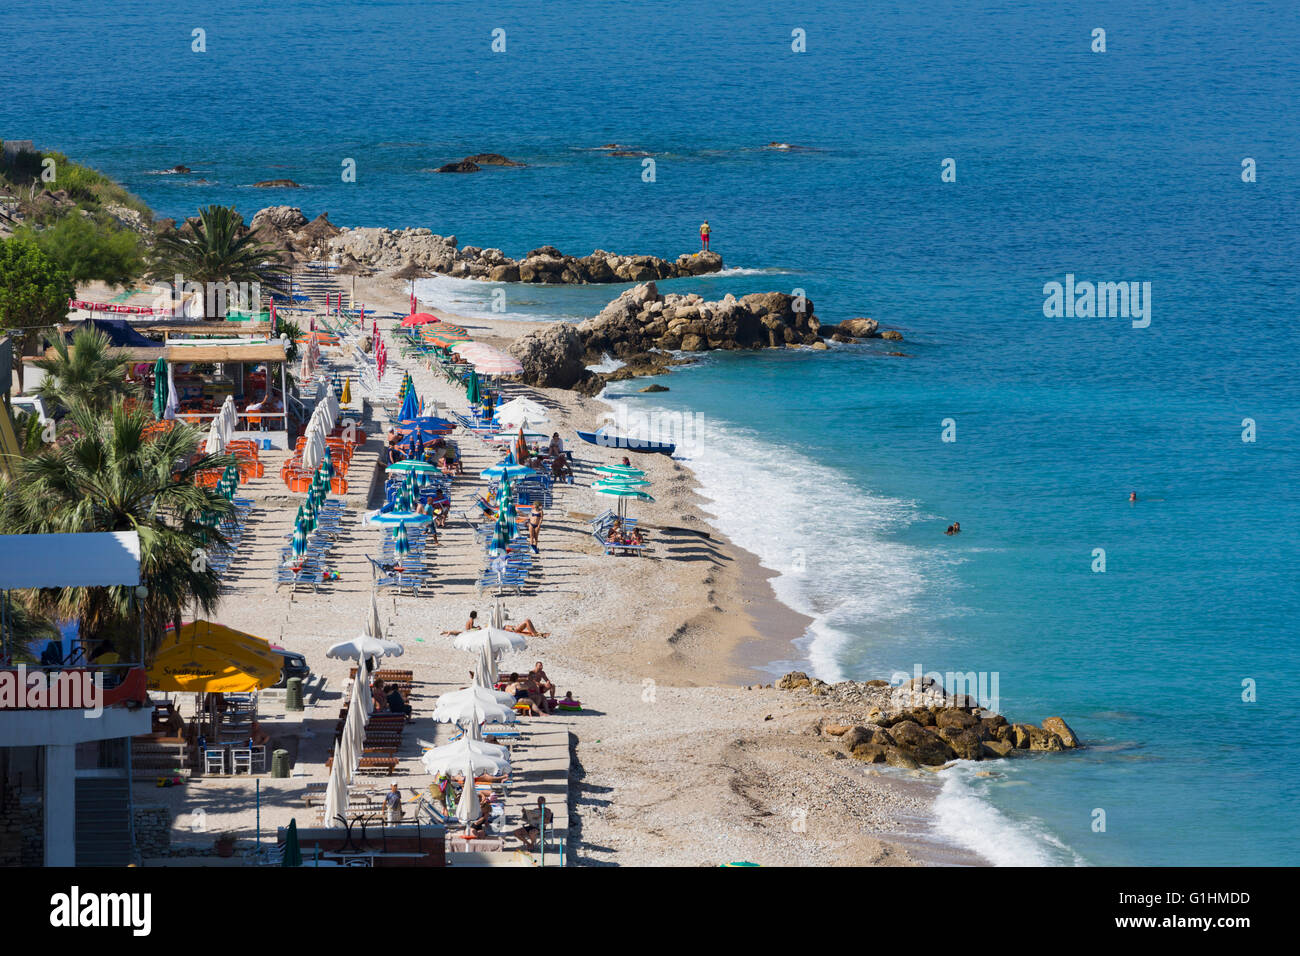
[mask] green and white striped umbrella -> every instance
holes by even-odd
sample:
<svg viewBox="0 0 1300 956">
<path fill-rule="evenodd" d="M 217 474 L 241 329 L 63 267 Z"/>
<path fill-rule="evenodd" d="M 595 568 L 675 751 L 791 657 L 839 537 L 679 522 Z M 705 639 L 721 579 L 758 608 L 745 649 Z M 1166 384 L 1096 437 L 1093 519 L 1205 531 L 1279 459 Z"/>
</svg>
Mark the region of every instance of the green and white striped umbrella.
<svg viewBox="0 0 1300 956">
<path fill-rule="evenodd" d="M 393 533 L 394 543 L 394 553 L 400 559 L 406 557 L 410 552 L 410 545 L 405 521 L 399 521 L 399 522 Z"/>
<path fill-rule="evenodd" d="M 294 533 L 292 538 L 291 545 L 292 554 L 297 558 L 303 557 L 307 550 L 308 536 L 306 531 L 300 523 Z"/>
</svg>

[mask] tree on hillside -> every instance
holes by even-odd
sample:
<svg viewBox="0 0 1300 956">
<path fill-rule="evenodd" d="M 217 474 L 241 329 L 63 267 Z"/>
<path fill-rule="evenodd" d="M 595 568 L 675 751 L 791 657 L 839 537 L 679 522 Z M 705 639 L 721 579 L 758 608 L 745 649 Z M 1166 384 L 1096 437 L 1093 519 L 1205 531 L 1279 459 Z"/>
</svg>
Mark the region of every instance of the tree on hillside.
<svg viewBox="0 0 1300 956">
<path fill-rule="evenodd" d="M 108 411 L 118 398 L 136 395 L 139 388 L 125 378 L 132 361 L 123 355 L 110 353 L 110 339 L 92 325 L 85 324 L 74 333 L 71 349 L 62 335 L 56 336 L 53 343 L 55 357 L 39 359 L 34 364 L 47 374 L 36 392 L 53 408 L 56 404 L 70 409 L 79 404 L 98 412 Z"/>
<path fill-rule="evenodd" d="M 68 302 L 75 292 L 75 286 L 65 271 L 32 241 L 20 237 L 0 241 L 0 329 L 9 330 L 13 338 L 13 361 L 20 389 L 24 383 L 23 356 L 32 350 L 42 332 L 67 316 Z"/>
<path fill-rule="evenodd" d="M 172 282 L 178 274 L 187 283 L 197 283 L 206 288 L 211 284 L 245 283 L 260 285 L 288 271 L 278 259 L 278 251 L 248 233 L 240 234 L 244 221 L 235 208 L 213 205 L 199 210 L 198 221 L 191 221 L 178 230 L 160 235 L 155 240 L 148 276 L 155 281 Z M 216 319 L 224 318 L 224 306 L 218 303 L 214 311 L 219 314 L 207 315 L 205 301 L 205 318 Z"/>
<path fill-rule="evenodd" d="M 83 215 L 72 213 L 61 218 L 53 225 L 39 232 L 26 227 L 18 232 L 19 236 L 33 241 L 65 271 L 75 284 L 98 280 L 113 286 L 123 286 L 139 277 L 145 269 L 144 254 L 138 237 L 133 232 L 104 223 L 95 223 Z"/>
<path fill-rule="evenodd" d="M 201 438 L 197 430 L 179 423 L 167 431 L 145 432 L 153 417 L 148 407 L 128 408 L 119 400 L 108 413 L 97 413 L 79 404 L 70 411 L 65 439 L 15 463 L 11 477 L 0 480 L 0 534 L 136 531 L 140 537 L 140 575 L 148 596 L 139 598 L 134 587 L 76 587 L 41 589 L 26 595 L 30 609 L 53 619 L 78 621 L 83 635 L 110 639 L 125 659 L 134 659 L 143 630 L 146 661 L 152 658 L 167 625 L 193 610 L 211 614 L 218 602 L 219 580 L 202 555 L 221 537 L 210 525 L 231 513 L 232 504 L 220 494 L 195 482 L 198 471 L 225 468 L 234 458 L 197 454 Z"/>
</svg>

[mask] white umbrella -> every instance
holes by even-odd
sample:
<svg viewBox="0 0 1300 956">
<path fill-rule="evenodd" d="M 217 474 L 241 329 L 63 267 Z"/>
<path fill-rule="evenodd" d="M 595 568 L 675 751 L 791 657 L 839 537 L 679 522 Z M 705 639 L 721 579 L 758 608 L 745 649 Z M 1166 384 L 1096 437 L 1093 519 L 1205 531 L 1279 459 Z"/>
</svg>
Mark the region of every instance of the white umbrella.
<svg viewBox="0 0 1300 956">
<path fill-rule="evenodd" d="M 471 722 L 480 723 L 488 721 L 508 721 L 512 719 L 514 698 L 510 695 L 473 685 L 465 690 L 442 695 L 437 701 L 433 714 L 433 720 L 441 722 L 451 722 L 464 725 Z"/>
<path fill-rule="evenodd" d="M 509 650 L 526 649 L 527 643 L 525 636 L 515 632 L 493 627 L 473 629 L 461 633 L 454 638 L 453 645 L 456 649 L 472 652 L 477 652 L 481 646 L 486 646 L 494 653 L 501 653 Z"/>
<path fill-rule="evenodd" d="M 467 768 L 464 772 L 464 780 L 460 800 L 457 806 L 456 815 L 457 820 L 467 826 L 479 816 L 479 801 L 473 771 Z"/>
<path fill-rule="evenodd" d="M 497 413 L 497 421 L 501 426 L 513 428 L 523 425 L 527 431 L 529 424 L 546 424 L 549 420 L 545 414 L 540 414 L 536 411 L 523 409 L 514 409 Z"/>
<path fill-rule="evenodd" d="M 174 420 L 179 410 L 179 403 L 175 386 L 173 369 L 175 363 L 167 362 L 168 386 L 168 397 L 163 416 L 165 420 Z"/>
<path fill-rule="evenodd" d="M 366 635 L 379 640 L 383 640 L 383 630 L 379 615 L 377 600 L 377 592 L 372 588 L 370 617 L 367 623 L 367 628 Z"/>
<path fill-rule="evenodd" d="M 335 659 L 347 659 L 360 661 L 367 658 L 386 656 L 402 656 L 404 650 L 403 645 L 364 634 L 350 640 L 337 643 L 327 650 L 326 656 Z"/>
<path fill-rule="evenodd" d="M 524 397 L 520 397 L 504 403 L 497 408 L 498 419 L 504 416 L 511 416 L 516 417 L 521 413 L 530 420 L 539 421 L 547 419 L 547 409 L 539 403 Z"/>
<path fill-rule="evenodd" d="M 223 451 L 225 444 L 222 435 L 222 429 L 219 417 L 214 417 L 211 421 L 205 446 L 205 452 L 208 454 L 219 454 Z"/>
<path fill-rule="evenodd" d="M 504 749 L 496 745 L 462 738 L 455 743 L 425 751 L 421 759 L 428 773 L 433 775 L 462 773 L 469 769 L 469 779 L 480 774 L 501 774 L 510 771 L 510 760 Z"/>
<path fill-rule="evenodd" d="M 487 690 L 492 690 L 497 677 L 495 665 L 495 655 L 489 651 L 488 646 L 485 644 L 479 647 L 478 666 L 475 672 L 475 685 Z"/>
</svg>

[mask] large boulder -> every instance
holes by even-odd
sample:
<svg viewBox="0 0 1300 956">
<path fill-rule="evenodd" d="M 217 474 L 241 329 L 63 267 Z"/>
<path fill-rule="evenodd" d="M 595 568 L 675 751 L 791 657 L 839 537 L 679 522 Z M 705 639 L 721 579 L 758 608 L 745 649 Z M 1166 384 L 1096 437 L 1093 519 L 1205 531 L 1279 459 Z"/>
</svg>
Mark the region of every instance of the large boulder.
<svg viewBox="0 0 1300 956">
<path fill-rule="evenodd" d="M 1042 722 L 1042 727 L 1045 731 L 1057 735 L 1065 749 L 1074 749 L 1082 745 L 1077 736 L 1061 717 L 1049 717 Z"/>
<path fill-rule="evenodd" d="M 956 754 L 948 742 L 939 736 L 912 720 L 905 720 L 890 726 L 889 732 L 897 747 L 909 753 L 922 764 L 933 766 L 941 765 L 955 758 Z"/>
<path fill-rule="evenodd" d="M 875 319 L 856 317 L 840 322 L 835 329 L 841 334 L 858 338 L 869 338 L 878 336 L 879 325 Z"/>
<path fill-rule="evenodd" d="M 263 208 L 255 214 L 250 224 L 250 229 L 255 232 L 271 231 L 278 234 L 294 233 L 308 225 L 308 220 L 300 208 L 282 205 Z"/>
<path fill-rule="evenodd" d="M 522 377 L 526 384 L 541 387 L 571 388 L 587 377 L 582 341 L 573 324 L 555 323 L 529 333 L 516 340 L 508 349 L 509 353 L 519 360 L 524 369 Z"/>
</svg>

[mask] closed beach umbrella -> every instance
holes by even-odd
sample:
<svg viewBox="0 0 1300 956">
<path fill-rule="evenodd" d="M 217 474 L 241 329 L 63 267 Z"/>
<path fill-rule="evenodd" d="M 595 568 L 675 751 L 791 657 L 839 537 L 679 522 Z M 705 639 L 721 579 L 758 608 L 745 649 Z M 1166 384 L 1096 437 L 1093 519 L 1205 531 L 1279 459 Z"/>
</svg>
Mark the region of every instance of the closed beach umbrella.
<svg viewBox="0 0 1300 956">
<path fill-rule="evenodd" d="M 399 561 L 409 555 L 410 549 L 408 534 L 405 521 L 400 521 L 394 531 L 393 538 L 394 552 Z"/>
<path fill-rule="evenodd" d="M 302 858 L 297 827 L 295 818 L 291 818 L 286 835 L 285 846 L 282 858 L 282 867 L 291 868 L 302 866 Z"/>
<path fill-rule="evenodd" d="M 161 357 L 155 362 L 154 373 L 154 387 L 153 412 L 156 420 L 162 420 L 167 407 L 168 389 L 167 362 Z"/>
<path fill-rule="evenodd" d="M 417 417 L 419 413 L 418 401 L 414 387 L 407 391 L 398 415 L 402 419 L 413 419 Z"/>
<path fill-rule="evenodd" d="M 466 389 L 466 399 L 471 406 L 476 405 L 480 402 L 481 398 L 480 387 L 477 373 L 471 369 L 467 382 Z"/>
<path fill-rule="evenodd" d="M 350 376 L 344 382 L 342 393 L 340 397 L 340 402 L 343 404 L 350 404 L 352 400 L 350 385 Z"/>
</svg>

